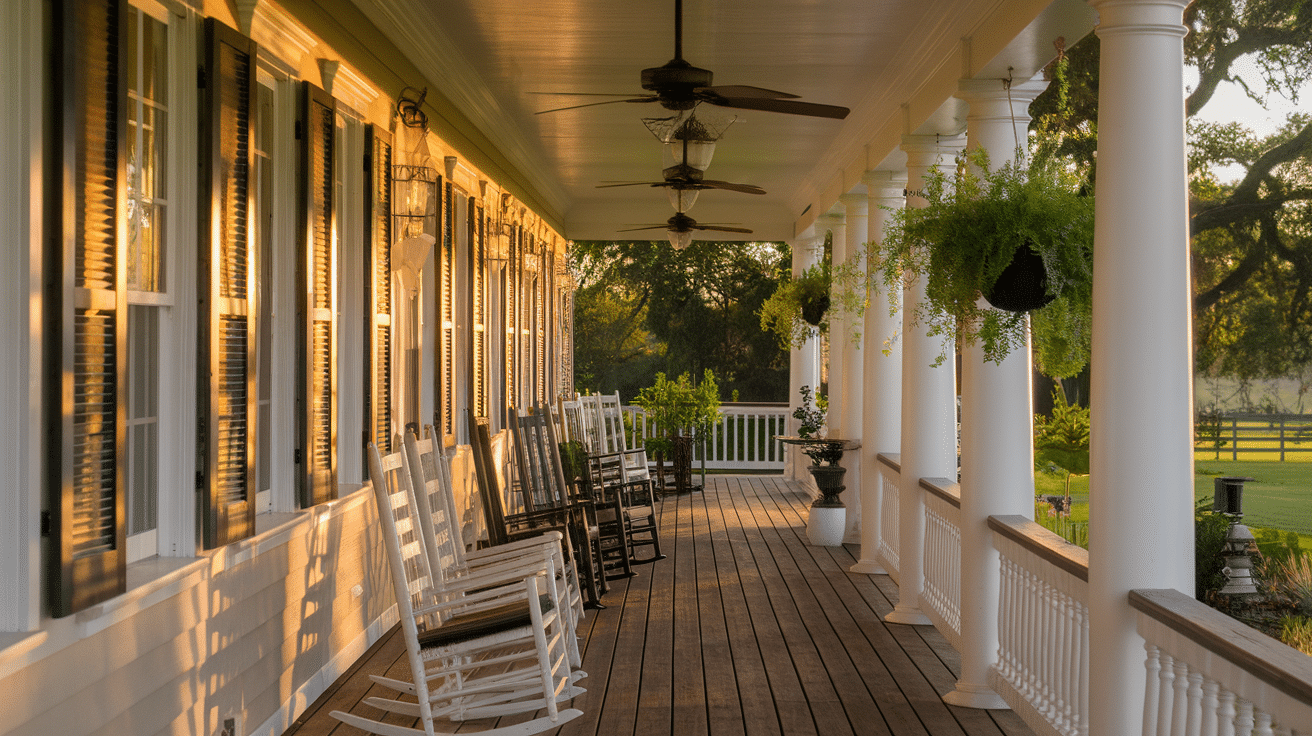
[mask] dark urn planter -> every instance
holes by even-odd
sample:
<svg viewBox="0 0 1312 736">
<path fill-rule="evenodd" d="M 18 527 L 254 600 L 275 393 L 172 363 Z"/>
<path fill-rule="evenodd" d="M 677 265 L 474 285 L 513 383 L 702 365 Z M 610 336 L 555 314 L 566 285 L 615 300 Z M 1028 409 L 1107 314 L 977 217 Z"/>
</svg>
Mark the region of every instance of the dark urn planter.
<svg viewBox="0 0 1312 736">
<path fill-rule="evenodd" d="M 993 286 L 985 291 L 983 295 L 990 305 L 1001 310 L 1013 312 L 1029 312 L 1049 304 L 1055 297 L 1048 293 L 1048 279 L 1042 257 L 1027 242 L 1015 251 L 1012 261 L 1002 272 Z"/>
<path fill-rule="evenodd" d="M 840 465 L 822 465 L 812 464 L 808 468 L 814 479 L 822 496 L 811 503 L 812 508 L 846 508 L 839 496 L 846 487 L 843 483 L 846 469 Z"/>
<path fill-rule="evenodd" d="M 830 296 L 826 294 L 819 297 L 805 300 L 801 303 L 801 314 L 804 321 L 814 326 L 819 326 L 824 316 L 830 305 Z"/>
<path fill-rule="evenodd" d="M 671 456 L 673 468 L 675 487 L 675 492 L 679 494 L 694 490 L 691 480 L 692 470 L 693 436 L 677 435 L 670 438 L 673 445 Z"/>
</svg>

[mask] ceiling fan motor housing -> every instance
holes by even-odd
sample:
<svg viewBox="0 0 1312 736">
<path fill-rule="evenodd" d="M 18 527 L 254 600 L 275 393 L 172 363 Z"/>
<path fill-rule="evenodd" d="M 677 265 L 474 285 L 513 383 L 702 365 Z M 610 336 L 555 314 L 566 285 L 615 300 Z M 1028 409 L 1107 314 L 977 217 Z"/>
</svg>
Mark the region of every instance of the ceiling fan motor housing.
<svg viewBox="0 0 1312 736">
<path fill-rule="evenodd" d="M 671 110 L 686 110 L 695 107 L 698 101 L 693 91 L 699 88 L 712 86 L 713 75 L 711 71 L 695 67 L 681 59 L 675 59 L 660 67 L 644 69 L 641 73 L 641 87 L 656 93 L 662 106 Z"/>
</svg>

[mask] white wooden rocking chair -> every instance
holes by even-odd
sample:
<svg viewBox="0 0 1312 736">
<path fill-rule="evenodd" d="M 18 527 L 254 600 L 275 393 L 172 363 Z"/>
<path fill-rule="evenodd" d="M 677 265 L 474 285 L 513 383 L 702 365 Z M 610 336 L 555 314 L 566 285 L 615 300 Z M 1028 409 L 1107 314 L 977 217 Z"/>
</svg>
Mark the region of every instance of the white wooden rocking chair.
<svg viewBox="0 0 1312 736">
<path fill-rule="evenodd" d="M 466 583 L 475 579 L 486 585 L 512 582 L 520 566 L 537 562 L 553 569 L 551 579 L 557 586 L 556 596 L 566 605 L 562 611 L 571 663 L 576 668 L 582 664 L 577 644 L 577 623 L 584 615 L 583 600 L 573 566 L 568 564 L 562 549 L 562 535 L 555 531 L 471 552 L 467 551 L 461 537 L 449 463 L 445 453 L 437 451 L 430 426 L 425 439 L 420 439 L 413 433 L 406 433 L 404 444 L 421 530 L 428 554 L 430 568 L 441 567 L 437 580 L 458 579 Z M 586 675 L 575 670 L 574 681 Z"/>
<path fill-rule="evenodd" d="M 529 721 L 480 732 L 489 736 L 528 736 L 550 730 L 583 714 L 577 709 L 560 710 L 556 704 L 584 691 L 572 684 L 555 584 L 546 583 L 552 572 L 540 563 L 516 583 L 490 588 L 449 579 L 439 586 L 430 567 L 416 516 L 409 469 L 403 451 L 381 457 L 372 442 L 369 446 L 370 475 L 373 484 L 417 702 L 370 698 L 365 703 L 383 710 L 419 718 L 421 729 L 388 723 L 336 710 L 331 715 L 344 723 L 381 736 L 433 736 L 455 732 L 436 728 L 434 722 L 439 716 L 459 721 L 546 709 L 547 715 Z"/>
</svg>

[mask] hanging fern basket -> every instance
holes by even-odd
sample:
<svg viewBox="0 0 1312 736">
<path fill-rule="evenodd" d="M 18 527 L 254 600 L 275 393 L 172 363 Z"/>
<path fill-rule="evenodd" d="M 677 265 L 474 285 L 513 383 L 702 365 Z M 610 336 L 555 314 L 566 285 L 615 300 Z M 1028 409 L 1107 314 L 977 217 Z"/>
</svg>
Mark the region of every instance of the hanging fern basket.
<svg viewBox="0 0 1312 736">
<path fill-rule="evenodd" d="M 803 299 L 801 306 L 801 314 L 804 321 L 814 326 L 819 326 L 823 320 L 825 314 L 830 306 L 830 296 L 827 294 L 823 294 L 817 297 Z"/>
<path fill-rule="evenodd" d="M 1048 292 L 1048 275 L 1042 258 L 1027 242 L 1016 250 L 1010 263 L 1001 273 L 992 286 L 984 291 L 984 298 L 995 308 L 1009 312 L 1024 313 L 1038 309 L 1052 302 L 1056 297 Z"/>
</svg>

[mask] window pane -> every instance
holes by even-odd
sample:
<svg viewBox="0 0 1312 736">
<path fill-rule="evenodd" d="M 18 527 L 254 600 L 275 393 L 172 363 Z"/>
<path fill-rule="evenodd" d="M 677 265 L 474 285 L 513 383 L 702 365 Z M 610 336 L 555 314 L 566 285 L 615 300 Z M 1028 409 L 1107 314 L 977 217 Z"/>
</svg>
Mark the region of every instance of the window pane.
<svg viewBox="0 0 1312 736">
<path fill-rule="evenodd" d="M 159 409 L 158 388 L 159 334 L 158 307 L 130 306 L 128 312 L 128 380 L 127 423 L 128 531 L 130 535 L 156 528 L 158 519 L 158 421 Z"/>
</svg>

